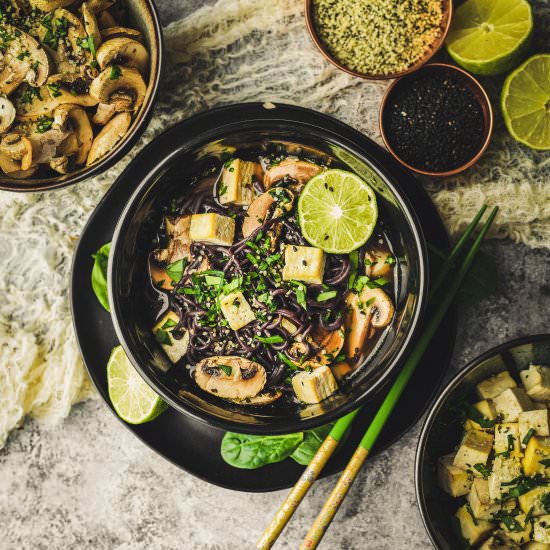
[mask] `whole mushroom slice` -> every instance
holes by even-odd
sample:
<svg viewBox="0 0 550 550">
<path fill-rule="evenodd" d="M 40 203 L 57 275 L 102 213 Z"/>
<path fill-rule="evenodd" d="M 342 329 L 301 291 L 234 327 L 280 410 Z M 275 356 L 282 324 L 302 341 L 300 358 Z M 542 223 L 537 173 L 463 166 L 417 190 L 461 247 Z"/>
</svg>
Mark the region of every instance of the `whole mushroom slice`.
<svg viewBox="0 0 550 550">
<path fill-rule="evenodd" d="M 28 138 L 19 134 L 12 133 L 4 136 L 0 143 L 0 153 L 14 162 L 4 164 L 2 168 L 6 173 L 18 171 L 26 171 L 31 167 L 33 160 L 33 151 L 31 142 Z"/>
<path fill-rule="evenodd" d="M 123 37 L 109 39 L 101 45 L 97 51 L 96 58 L 101 69 L 105 69 L 108 65 L 113 64 L 135 68 L 143 75 L 148 74 L 149 60 L 149 54 L 144 45 L 134 39 Z"/>
<path fill-rule="evenodd" d="M 90 94 L 98 103 L 114 105 L 118 112 L 131 111 L 136 111 L 141 105 L 145 97 L 146 89 L 146 85 L 139 71 L 135 68 L 121 67 L 114 65 L 105 68 L 92 82 L 89 89 Z"/>
<path fill-rule="evenodd" d="M 92 55 L 88 43 L 88 35 L 83 24 L 78 16 L 65 9 L 61 8 L 55 11 L 51 24 L 55 28 L 64 27 L 66 34 L 65 39 L 59 40 L 57 51 L 59 58 L 67 61 L 79 70 L 85 65 L 92 61 Z"/>
<path fill-rule="evenodd" d="M 25 81 L 32 86 L 41 86 L 47 79 L 49 72 L 49 61 L 46 53 L 39 43 L 30 35 L 14 26 L 7 24 L 2 24 L 4 50 L 0 73 L 0 93 L 7 96 L 17 89 L 21 83 Z"/>
<path fill-rule="evenodd" d="M 114 149 L 118 142 L 123 138 L 131 124 L 131 115 L 126 112 L 117 115 L 96 135 L 89 152 L 86 164 L 88 166 L 99 160 Z"/>
<path fill-rule="evenodd" d="M 311 338 L 315 345 L 316 349 L 313 359 L 319 364 L 332 364 L 343 348 L 345 340 L 344 330 L 342 328 L 332 331 L 326 330 L 319 325 L 316 325 L 311 332 Z"/>
<path fill-rule="evenodd" d="M 276 188 L 261 194 L 252 201 L 248 208 L 246 216 L 243 221 L 242 230 L 243 236 L 247 237 L 262 225 L 266 219 L 268 213 L 271 206 L 274 202 L 279 203 L 273 212 L 273 217 L 279 217 L 285 212 L 290 212 L 294 204 L 294 195 L 290 190 L 283 188 Z M 278 229 L 274 228 L 275 233 L 278 234 Z"/>
<path fill-rule="evenodd" d="M 264 188 L 269 189 L 277 182 L 285 178 L 289 178 L 297 182 L 299 188 L 313 177 L 322 171 L 322 167 L 311 162 L 295 159 L 285 159 L 278 164 L 268 169 L 264 176 Z"/>
<path fill-rule="evenodd" d="M 40 10 L 44 12 L 50 12 L 58 8 L 63 8 L 72 4 L 76 1 L 74 0 L 28 0 L 31 7 Z"/>
<path fill-rule="evenodd" d="M 16 118 L 20 120 L 33 120 L 45 115 L 49 115 L 53 111 L 60 105 L 65 104 L 74 104 L 86 107 L 91 107 L 97 104 L 97 100 L 91 96 L 88 92 L 89 85 L 87 80 L 79 76 L 67 75 L 52 75 L 41 88 L 34 88 L 22 86 L 13 96 L 14 104 L 16 108 L 17 114 Z"/>
<path fill-rule="evenodd" d="M 368 249 L 365 255 L 366 265 L 366 275 L 371 278 L 388 278 L 392 277 L 393 265 L 388 262 L 388 258 L 393 258 L 392 254 L 386 249 L 376 247 Z"/>
<path fill-rule="evenodd" d="M 15 119 L 16 114 L 16 110 L 14 106 L 10 100 L 4 97 L 0 97 L 0 133 L 3 133 L 9 130 Z"/>
<path fill-rule="evenodd" d="M 94 13 L 90 8 L 88 2 L 83 2 L 81 8 L 83 19 L 84 29 L 87 35 L 92 38 L 95 50 L 97 51 L 102 42 L 102 35 L 96 17 Z"/>
<path fill-rule="evenodd" d="M 241 400 L 234 400 L 234 402 L 241 405 L 258 406 L 264 406 L 269 405 L 273 403 L 278 400 L 282 396 L 282 392 L 278 390 L 269 390 L 256 396 L 249 398 Z"/>
<path fill-rule="evenodd" d="M 85 164 L 93 142 L 93 130 L 88 115 L 85 110 L 78 106 L 74 105 L 60 105 L 54 112 L 54 123 L 63 129 L 72 131 L 76 141 L 76 149 L 73 160 L 76 165 L 80 165 Z M 63 151 L 66 154 L 73 154 L 73 148 L 68 149 L 66 145 Z"/>
<path fill-rule="evenodd" d="M 115 38 L 120 38 L 122 37 L 140 41 L 142 40 L 142 35 L 140 31 L 132 28 L 114 25 L 106 28 L 101 28 L 101 34 L 104 41 L 106 41 Z"/>
<path fill-rule="evenodd" d="M 258 363 L 239 356 L 213 356 L 202 360 L 197 364 L 194 374 L 195 381 L 201 389 L 218 397 L 233 400 L 239 400 L 250 399 L 259 395 L 265 386 L 266 380 L 266 373 L 264 367 Z"/>
<path fill-rule="evenodd" d="M 356 361 L 370 332 L 371 328 L 385 328 L 390 324 L 393 318 L 395 310 L 390 297 L 380 288 L 371 289 L 364 287 L 360 293 L 350 293 L 346 299 L 347 309 L 345 320 L 346 333 L 345 348 L 346 354 L 349 360 Z"/>
</svg>

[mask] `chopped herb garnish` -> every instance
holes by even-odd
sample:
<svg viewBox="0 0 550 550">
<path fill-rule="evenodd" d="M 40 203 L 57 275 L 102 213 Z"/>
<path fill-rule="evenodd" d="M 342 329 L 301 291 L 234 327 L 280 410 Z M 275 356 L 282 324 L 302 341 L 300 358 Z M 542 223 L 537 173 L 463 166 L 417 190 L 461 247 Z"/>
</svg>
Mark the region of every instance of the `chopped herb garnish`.
<svg viewBox="0 0 550 550">
<path fill-rule="evenodd" d="M 232 367 L 228 365 L 220 364 L 216 366 L 218 367 L 228 376 L 230 376 L 232 373 Z"/>
<path fill-rule="evenodd" d="M 475 470 L 476 470 L 486 479 L 488 478 L 491 473 L 491 469 L 489 468 L 485 465 L 481 463 L 478 463 L 473 466 Z"/>
<path fill-rule="evenodd" d="M 333 299 L 337 296 L 337 292 L 335 291 L 325 291 L 327 292 L 322 292 L 317 296 L 316 301 L 321 302 Z"/>
<path fill-rule="evenodd" d="M 271 336 L 267 337 L 257 336 L 257 334 L 254 338 L 259 341 L 266 344 L 276 344 L 283 343 L 285 340 L 282 336 L 278 335 Z"/>
<path fill-rule="evenodd" d="M 394 256 L 390 255 L 386 257 L 385 263 L 386 263 L 390 265 L 394 265 L 396 262 L 396 260 Z"/>
<path fill-rule="evenodd" d="M 47 88 L 48 88 L 53 98 L 59 97 L 61 95 L 60 86 L 60 85 L 56 83 L 51 83 L 53 84 L 47 84 Z"/>
<path fill-rule="evenodd" d="M 177 326 L 178 323 L 172 319 L 168 319 L 162 326 L 161 328 L 164 330 L 166 330 L 174 327 Z"/>
<path fill-rule="evenodd" d="M 175 282 L 179 282 L 182 277 L 188 262 L 187 258 L 183 258 L 172 263 L 167 266 L 166 271 L 167 275 Z"/>
<path fill-rule="evenodd" d="M 110 80 L 116 80 L 121 77 L 122 72 L 119 66 L 115 64 L 114 63 L 111 67 L 110 76 L 109 75 Z"/>
<path fill-rule="evenodd" d="M 160 329 L 158 329 L 155 333 L 155 337 L 156 339 L 160 344 L 172 346 L 172 341 L 170 336 L 168 332 L 164 330 Z"/>
<path fill-rule="evenodd" d="M 52 126 L 54 119 L 51 117 L 44 115 L 43 115 L 38 118 L 36 129 L 38 133 L 44 133 L 49 130 Z"/>
<path fill-rule="evenodd" d="M 522 442 L 523 445 L 527 445 L 532 436 L 535 434 L 535 430 L 534 428 L 530 428 L 527 432 L 522 441 Z"/>
<path fill-rule="evenodd" d="M 293 371 L 297 370 L 298 367 L 283 353 L 281 352 L 277 352 L 277 357 L 288 367 Z"/>
</svg>

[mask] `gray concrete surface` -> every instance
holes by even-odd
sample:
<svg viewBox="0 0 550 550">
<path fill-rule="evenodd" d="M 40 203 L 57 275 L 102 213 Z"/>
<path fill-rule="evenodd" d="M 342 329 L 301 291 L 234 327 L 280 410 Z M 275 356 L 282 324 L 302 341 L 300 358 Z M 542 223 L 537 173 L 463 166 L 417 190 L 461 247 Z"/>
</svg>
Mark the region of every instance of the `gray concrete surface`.
<svg viewBox="0 0 550 550">
<path fill-rule="evenodd" d="M 217 488 L 184 473 L 158 456 L 123 429 L 101 401 L 91 401 L 76 407 L 64 425 L 49 431 L 31 422 L 12 436 L 0 455 L 0 550 L 108 549 L 113 550 L 199 549 L 226 550 L 251 548 L 254 541 L 277 508 L 286 493 L 244 494 Z M 368 463 L 350 493 L 322 545 L 324 549 L 419 550 L 430 547 L 416 505 L 413 477 L 414 455 L 419 429 L 418 425 L 392 447 Z M 491 242 L 484 247 L 498 259 L 502 284 L 498 293 L 475 306 L 462 308 L 457 343 L 449 377 L 473 357 L 493 346 L 519 336 L 550 331 L 550 251 L 531 250 L 510 242 Z M 276 548 L 296 548 L 336 479 L 331 477 L 318 483 L 301 507 Z M 200 3 L 196 1 L 160 0 L 159 5 L 163 22 L 168 23 Z"/>
</svg>

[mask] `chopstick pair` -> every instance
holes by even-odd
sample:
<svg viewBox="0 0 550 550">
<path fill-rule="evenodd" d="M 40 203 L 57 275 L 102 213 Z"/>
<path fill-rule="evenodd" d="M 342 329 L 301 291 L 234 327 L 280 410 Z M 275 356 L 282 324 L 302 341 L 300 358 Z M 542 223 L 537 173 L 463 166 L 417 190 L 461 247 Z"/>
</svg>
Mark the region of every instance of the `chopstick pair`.
<svg viewBox="0 0 550 550">
<path fill-rule="evenodd" d="M 469 270 L 482 243 L 498 211 L 498 207 L 495 207 L 482 227 L 441 301 L 434 306 L 433 313 L 422 334 L 355 451 L 301 545 L 300 550 L 308 550 L 317 547 L 366 459 L 422 357 Z M 359 408 L 338 420 L 292 489 L 258 542 L 256 546 L 258 550 L 267 550 L 271 548 L 284 528 L 336 449 L 341 439 L 349 428 L 360 409 Z M 439 273 L 435 279 L 430 292 L 432 299 L 445 281 L 448 274 L 465 247 L 487 208 L 485 204 L 478 212 L 466 229 L 443 264 Z"/>
</svg>

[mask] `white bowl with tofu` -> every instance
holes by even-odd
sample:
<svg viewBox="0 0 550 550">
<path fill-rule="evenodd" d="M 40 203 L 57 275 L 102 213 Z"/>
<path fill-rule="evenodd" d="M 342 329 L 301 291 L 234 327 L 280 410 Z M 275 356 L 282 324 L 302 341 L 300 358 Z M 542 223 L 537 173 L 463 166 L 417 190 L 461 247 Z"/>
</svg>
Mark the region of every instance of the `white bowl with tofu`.
<svg viewBox="0 0 550 550">
<path fill-rule="evenodd" d="M 443 550 L 460 549 L 467 545 L 485 550 L 506 549 L 549 550 L 550 543 L 550 334 L 522 338 L 494 348 L 471 362 L 450 382 L 432 407 L 422 429 L 416 456 L 416 491 L 422 518 L 433 544 Z"/>
<path fill-rule="evenodd" d="M 213 425 L 247 433 L 286 433 L 322 425 L 357 407 L 392 378 L 419 326 L 427 291 L 427 253 L 420 222 L 399 185 L 372 153 L 375 144 L 342 123 L 313 111 L 282 105 L 242 104 L 216 109 L 189 119 L 160 136 L 166 156 L 146 162 L 148 167 L 121 216 L 113 238 L 109 266 L 109 290 L 112 316 L 117 335 L 129 358 L 141 375 L 174 409 Z M 350 302 L 350 312 L 363 308 L 369 313 L 366 321 L 348 315 L 352 325 L 361 323 L 361 330 L 344 331 L 349 293 L 346 279 L 335 276 L 341 258 L 307 242 L 290 239 L 298 224 L 296 200 L 309 179 L 331 169 L 356 173 L 372 188 L 378 207 L 378 221 L 373 233 L 357 246 L 367 246 L 358 277 L 372 284 L 356 291 L 362 306 Z M 291 354 L 281 358 L 291 347 L 309 358 L 312 350 L 300 352 L 299 331 L 306 331 L 310 306 L 316 308 L 315 324 L 303 340 L 316 346 L 322 312 L 331 307 L 340 325 L 327 315 L 323 329 L 332 337 L 322 341 L 323 353 L 294 364 Z M 260 263 L 239 248 L 241 241 L 268 249 Z M 265 328 L 272 320 L 261 318 L 263 304 L 278 301 L 276 326 Z M 268 287 L 255 293 L 241 279 L 250 272 Z M 208 330 L 199 330 L 191 318 L 196 311 L 206 322 L 212 307 L 216 310 Z M 238 257 L 249 257 L 238 277 L 223 269 Z M 268 213 L 278 212 L 284 221 L 263 232 Z M 205 310 L 197 301 L 197 294 L 209 302 Z M 353 357 L 352 367 L 340 356 Z M 383 260 L 375 256 L 386 246 Z M 246 348 L 258 341 L 265 347 Z M 215 297 L 205 287 L 219 289 Z M 361 349 L 354 338 L 361 332 Z M 178 278 L 169 274 L 179 268 Z M 185 303 L 184 314 L 177 305 Z M 227 346 L 228 340 L 241 346 Z M 181 283 L 183 270 L 187 283 Z"/>
</svg>

